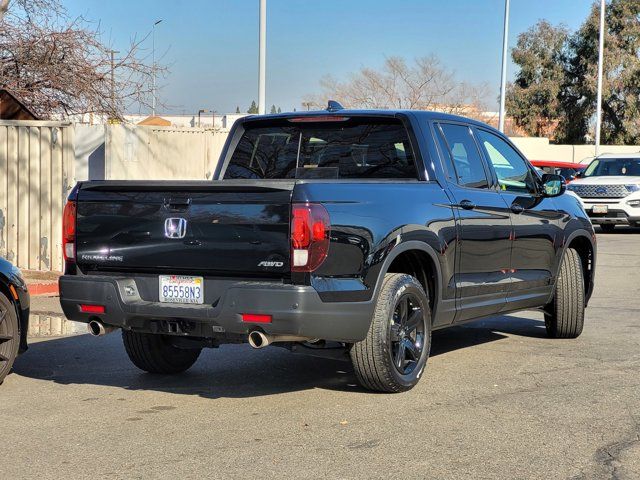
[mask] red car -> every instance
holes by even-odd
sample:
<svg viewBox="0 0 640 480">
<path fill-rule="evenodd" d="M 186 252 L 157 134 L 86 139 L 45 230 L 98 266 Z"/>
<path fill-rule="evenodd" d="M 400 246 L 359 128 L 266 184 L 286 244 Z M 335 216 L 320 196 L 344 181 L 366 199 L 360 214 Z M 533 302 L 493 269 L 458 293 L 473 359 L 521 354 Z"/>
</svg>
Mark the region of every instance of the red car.
<svg viewBox="0 0 640 480">
<path fill-rule="evenodd" d="M 573 163 L 569 162 L 546 160 L 531 160 L 531 164 L 535 167 L 541 169 L 544 173 L 548 173 L 562 175 L 565 179 L 567 184 L 576 178 L 577 174 L 584 170 L 589 165 L 587 164 Z"/>
</svg>

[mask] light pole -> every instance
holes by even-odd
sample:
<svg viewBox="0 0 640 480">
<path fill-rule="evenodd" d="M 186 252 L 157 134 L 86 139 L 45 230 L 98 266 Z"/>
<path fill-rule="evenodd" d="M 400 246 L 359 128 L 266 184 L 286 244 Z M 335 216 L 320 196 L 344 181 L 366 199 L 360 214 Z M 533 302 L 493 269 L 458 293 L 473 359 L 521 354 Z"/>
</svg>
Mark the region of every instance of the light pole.
<svg viewBox="0 0 640 480">
<path fill-rule="evenodd" d="M 110 56 L 111 70 L 110 74 L 111 80 L 111 108 L 112 110 L 111 115 L 114 119 L 116 115 L 115 89 L 115 78 L 114 74 L 115 66 L 115 59 L 114 55 L 120 51 L 110 50 Z"/>
<path fill-rule="evenodd" d="M 259 81 L 258 104 L 258 113 L 262 115 L 266 113 L 266 103 L 265 99 L 266 89 L 266 14 L 266 0 L 259 0 Z"/>
<path fill-rule="evenodd" d="M 605 25 L 605 0 L 601 0 L 600 11 L 599 49 L 598 62 L 597 96 L 596 128 L 595 137 L 595 155 L 597 156 L 599 153 L 601 134 L 602 108 L 602 94 L 603 72 L 603 59 L 604 47 Z"/>
<path fill-rule="evenodd" d="M 160 20 L 155 21 L 152 28 L 152 116 L 155 116 L 156 112 L 156 74 L 155 51 L 155 26 L 162 22 L 162 19 L 158 19 Z"/>
<path fill-rule="evenodd" d="M 508 52 L 508 36 L 509 14 L 510 0 L 505 0 L 504 28 L 503 29 L 503 49 L 502 56 L 501 79 L 500 101 L 499 118 L 499 130 L 504 133 L 505 113 L 506 81 L 507 56 Z"/>
</svg>

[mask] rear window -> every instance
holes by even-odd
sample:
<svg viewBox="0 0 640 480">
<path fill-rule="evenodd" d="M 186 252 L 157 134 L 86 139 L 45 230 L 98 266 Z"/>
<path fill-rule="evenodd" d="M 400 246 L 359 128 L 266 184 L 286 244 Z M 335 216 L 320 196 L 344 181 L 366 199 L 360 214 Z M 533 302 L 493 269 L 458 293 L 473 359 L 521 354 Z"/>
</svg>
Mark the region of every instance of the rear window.
<svg viewBox="0 0 640 480">
<path fill-rule="evenodd" d="M 416 179 L 417 175 L 414 159 L 406 130 L 401 122 L 393 119 L 346 118 L 342 120 L 319 122 L 297 122 L 279 121 L 268 126 L 263 123 L 254 127 L 247 125 L 224 173 L 223 179 L 235 179 L 340 178 L 407 178 Z"/>
</svg>

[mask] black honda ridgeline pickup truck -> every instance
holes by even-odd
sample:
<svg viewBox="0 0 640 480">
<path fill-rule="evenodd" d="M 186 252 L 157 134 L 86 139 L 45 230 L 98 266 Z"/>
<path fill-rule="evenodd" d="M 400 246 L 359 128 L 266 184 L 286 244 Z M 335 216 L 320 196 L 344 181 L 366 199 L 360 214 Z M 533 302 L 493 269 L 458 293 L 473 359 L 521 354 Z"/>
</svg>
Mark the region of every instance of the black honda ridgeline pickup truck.
<svg viewBox="0 0 640 480">
<path fill-rule="evenodd" d="M 351 358 L 358 380 L 368 389 L 389 392 L 405 391 L 415 386 L 427 365 L 432 331 L 487 316 L 527 309 L 543 309 L 550 338 L 576 338 L 583 329 L 584 310 L 593 289 L 596 252 L 594 230 L 578 199 L 567 192 L 562 176 L 539 174 L 503 134 L 484 124 L 457 116 L 421 111 L 350 111 L 332 102 L 327 111 L 244 117 L 233 126 L 212 181 L 82 181 L 71 192 L 64 214 L 65 275 L 60 278 L 60 300 L 67 318 L 86 323 L 95 336 L 120 328 L 131 361 L 146 372 L 179 373 L 193 365 L 203 348 L 248 341 L 254 349 L 277 343 L 298 352 Z"/>
</svg>

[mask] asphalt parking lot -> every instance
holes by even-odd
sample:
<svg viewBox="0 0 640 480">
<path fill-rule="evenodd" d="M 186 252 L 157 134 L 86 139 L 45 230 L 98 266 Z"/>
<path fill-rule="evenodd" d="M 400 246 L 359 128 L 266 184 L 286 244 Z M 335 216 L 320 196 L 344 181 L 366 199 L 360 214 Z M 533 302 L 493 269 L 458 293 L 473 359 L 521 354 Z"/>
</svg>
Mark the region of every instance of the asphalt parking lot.
<svg viewBox="0 0 640 480">
<path fill-rule="evenodd" d="M 295 355 L 276 347 L 255 351 L 246 346 L 231 346 L 205 351 L 194 368 L 182 377 L 159 377 L 141 373 L 128 362 L 118 333 L 97 339 L 86 335 L 33 340 L 29 352 L 20 358 L 0 389 L 1 478 L 365 478 L 501 478 L 640 479 L 640 230 L 620 229 L 613 234 L 598 234 L 597 286 L 587 312 L 585 330 L 580 339 L 563 341 L 546 339 L 541 313 L 531 312 L 487 320 L 435 334 L 426 376 L 412 392 L 394 395 L 371 394 L 358 388 L 349 363 Z"/>
</svg>

